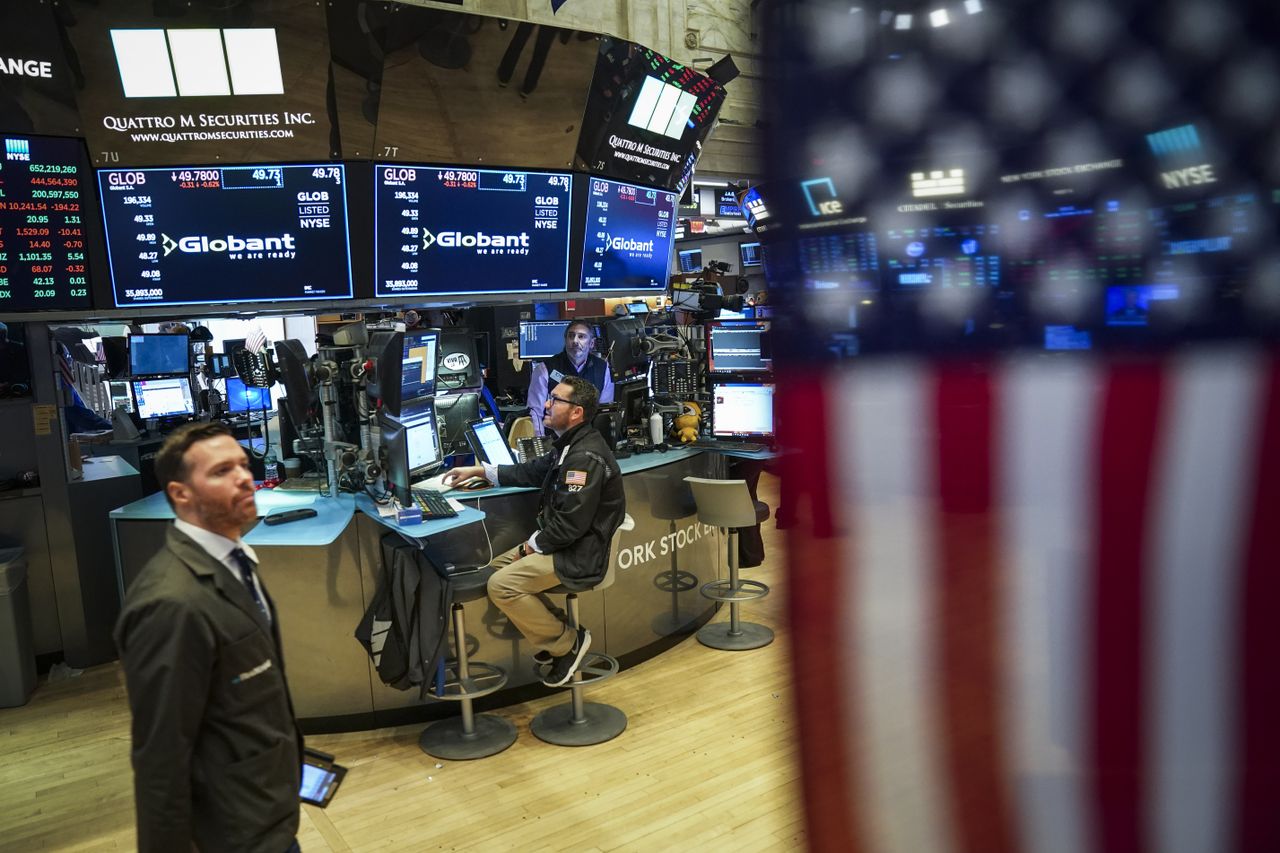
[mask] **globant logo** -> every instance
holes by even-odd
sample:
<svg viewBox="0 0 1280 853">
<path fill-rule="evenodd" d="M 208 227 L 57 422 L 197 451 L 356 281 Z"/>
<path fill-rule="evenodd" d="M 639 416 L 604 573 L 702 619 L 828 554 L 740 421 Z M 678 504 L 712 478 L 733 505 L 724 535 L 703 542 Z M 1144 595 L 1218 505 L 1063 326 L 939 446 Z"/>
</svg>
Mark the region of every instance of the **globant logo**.
<svg viewBox="0 0 1280 853">
<path fill-rule="evenodd" d="M 296 245 L 293 236 L 287 233 L 277 237 L 239 237 L 231 234 L 224 238 L 211 238 L 204 236 L 194 236 L 182 237 L 176 241 L 162 232 L 162 243 L 165 257 L 176 249 L 186 253 L 218 253 L 295 251 Z"/>
<path fill-rule="evenodd" d="M 435 245 L 445 248 L 529 248 L 529 234 L 523 232 L 518 235 L 493 235 L 482 233 L 466 234 L 455 231 L 448 231 L 435 234 L 424 228 L 422 246 L 423 250 Z"/>
<path fill-rule="evenodd" d="M 654 249 L 655 241 L 651 240 L 647 241 L 639 241 L 621 237 L 607 237 L 607 243 L 610 248 L 615 251 L 626 251 L 652 253 Z"/>
</svg>

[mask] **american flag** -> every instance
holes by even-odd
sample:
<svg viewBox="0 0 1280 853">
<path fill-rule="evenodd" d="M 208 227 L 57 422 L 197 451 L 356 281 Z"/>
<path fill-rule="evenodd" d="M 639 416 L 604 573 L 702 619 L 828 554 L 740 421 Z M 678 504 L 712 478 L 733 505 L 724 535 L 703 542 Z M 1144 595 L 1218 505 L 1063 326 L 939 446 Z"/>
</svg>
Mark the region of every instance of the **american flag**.
<svg viewBox="0 0 1280 853">
<path fill-rule="evenodd" d="M 585 486 L 587 482 L 587 475 L 585 471 L 571 470 L 567 470 L 565 476 L 565 485 L 572 485 Z"/>
<path fill-rule="evenodd" d="M 783 507 L 797 520 L 788 532 L 791 624 L 810 845 L 814 850 L 928 853 L 1024 851 L 1280 851 L 1280 563 L 1280 350 L 1236 345 L 1141 357 L 1056 360 L 1017 355 L 958 363 L 905 357 L 861 362 L 823 377 L 800 372 L 778 383 L 778 410 L 806 415 L 784 421 L 789 446 L 804 448 L 806 477 L 783 478 Z"/>
</svg>

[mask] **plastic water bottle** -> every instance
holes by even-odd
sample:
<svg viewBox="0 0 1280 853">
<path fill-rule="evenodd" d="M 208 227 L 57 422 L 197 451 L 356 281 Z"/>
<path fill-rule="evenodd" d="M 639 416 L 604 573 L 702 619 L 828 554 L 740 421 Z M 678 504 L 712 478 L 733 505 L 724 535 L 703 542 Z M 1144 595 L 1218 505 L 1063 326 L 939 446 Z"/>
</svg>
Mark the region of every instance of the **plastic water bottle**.
<svg viewBox="0 0 1280 853">
<path fill-rule="evenodd" d="M 648 423 L 649 433 L 652 445 L 656 445 L 662 443 L 663 439 L 663 419 L 661 414 L 656 411 L 650 415 Z"/>
<path fill-rule="evenodd" d="M 281 482 L 280 477 L 280 468 L 278 459 L 273 449 L 268 449 L 264 456 L 264 477 L 262 485 L 263 488 L 272 488 L 276 486 Z"/>
</svg>

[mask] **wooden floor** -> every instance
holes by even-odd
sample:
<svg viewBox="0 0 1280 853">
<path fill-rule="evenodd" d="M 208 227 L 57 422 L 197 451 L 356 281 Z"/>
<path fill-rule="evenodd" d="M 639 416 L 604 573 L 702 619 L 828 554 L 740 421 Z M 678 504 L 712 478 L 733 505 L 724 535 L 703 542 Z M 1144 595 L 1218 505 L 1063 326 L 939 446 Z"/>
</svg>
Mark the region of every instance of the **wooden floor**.
<svg viewBox="0 0 1280 853">
<path fill-rule="evenodd" d="M 765 526 L 766 564 L 744 574 L 772 585 L 770 597 L 744 605 L 744 617 L 774 627 L 779 639 L 765 649 L 735 653 L 714 651 L 689 638 L 660 656 L 624 672 L 588 695 L 626 710 L 630 725 L 618 739 L 598 746 L 570 750 L 543 744 L 527 731 L 532 715 L 563 698 L 555 695 L 500 711 L 519 727 L 519 740 L 503 754 L 475 762 L 437 761 L 417 749 L 418 726 L 309 737 L 310 745 L 334 753 L 350 770 L 337 797 L 325 811 L 304 805 L 299 836 L 303 851 L 475 850 L 480 851 L 736 851 L 804 849 L 785 628 L 782 541 L 771 520 Z M 129 764 L 129 718 L 119 666 L 110 663 L 59 683 L 42 683 L 27 707 L 0 711 L 0 850 L 128 850 L 134 848 L 132 780 Z M 761 499 L 777 507 L 776 478 L 761 478 Z"/>
</svg>

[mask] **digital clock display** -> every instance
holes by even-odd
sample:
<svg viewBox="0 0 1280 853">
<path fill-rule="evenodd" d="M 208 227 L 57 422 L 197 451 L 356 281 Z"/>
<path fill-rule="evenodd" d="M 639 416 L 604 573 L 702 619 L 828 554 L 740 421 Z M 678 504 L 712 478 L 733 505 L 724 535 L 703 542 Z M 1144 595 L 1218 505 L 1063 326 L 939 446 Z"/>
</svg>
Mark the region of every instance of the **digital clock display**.
<svg viewBox="0 0 1280 853">
<path fill-rule="evenodd" d="M 4 153 L 0 163 L 0 312 L 48 309 L 73 309 L 90 307 L 84 210 L 89 202 L 84 193 L 84 180 L 87 173 L 80 141 L 72 139 L 4 136 Z"/>
</svg>

